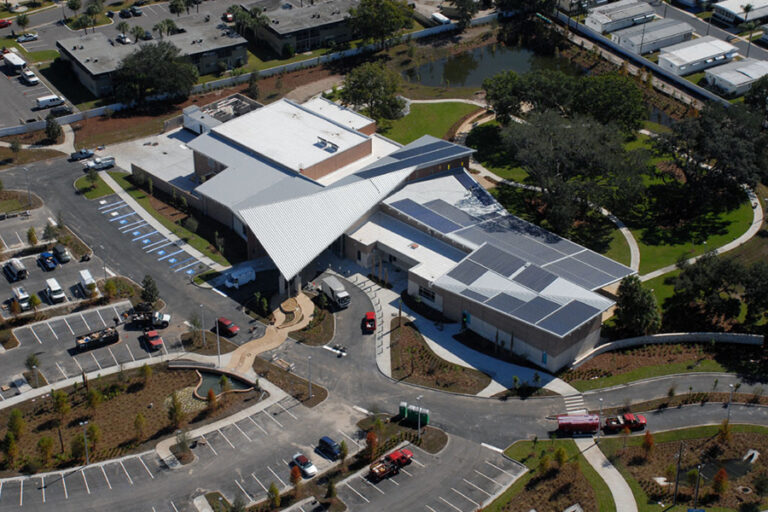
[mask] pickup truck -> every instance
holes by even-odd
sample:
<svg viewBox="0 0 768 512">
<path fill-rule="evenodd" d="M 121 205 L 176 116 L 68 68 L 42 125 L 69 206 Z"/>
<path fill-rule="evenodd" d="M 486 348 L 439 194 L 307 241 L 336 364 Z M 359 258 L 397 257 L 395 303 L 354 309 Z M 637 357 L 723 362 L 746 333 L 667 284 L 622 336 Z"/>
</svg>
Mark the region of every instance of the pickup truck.
<svg viewBox="0 0 768 512">
<path fill-rule="evenodd" d="M 163 345 L 163 340 L 159 333 L 155 330 L 149 330 L 144 333 L 144 340 L 146 344 L 146 348 L 151 351 L 155 351 L 161 349 Z"/>
<path fill-rule="evenodd" d="M 643 415 L 628 413 L 620 416 L 606 418 L 604 429 L 606 433 L 614 433 L 622 431 L 626 425 L 632 431 L 638 431 L 643 430 L 646 426 L 646 419 Z"/>
<path fill-rule="evenodd" d="M 366 312 L 363 322 L 362 329 L 364 334 L 373 334 L 376 330 L 376 319 L 375 312 Z"/>
<path fill-rule="evenodd" d="M 385 459 L 390 462 L 397 464 L 400 468 L 410 464 L 413 457 L 413 453 L 407 449 L 399 449 L 401 450 L 396 450 L 387 455 L 386 455 Z"/>
<path fill-rule="evenodd" d="M 91 169 L 97 170 L 101 170 L 109 168 L 114 167 L 115 163 L 115 158 L 111 156 L 105 157 L 98 157 L 85 163 L 84 168 L 85 172 Z"/>
<path fill-rule="evenodd" d="M 151 326 L 157 328 L 167 328 L 171 320 L 171 315 L 158 312 L 152 312 L 149 311 L 145 312 L 136 312 L 131 315 L 131 322 L 145 326 Z"/>
<path fill-rule="evenodd" d="M 119 341 L 119 333 L 113 328 L 109 327 L 102 330 L 93 332 L 80 337 L 76 338 L 76 347 L 78 351 L 90 350 L 91 349 L 101 347 L 115 343 Z"/>
<path fill-rule="evenodd" d="M 370 467 L 370 471 L 368 477 L 371 480 L 377 482 L 395 475 L 399 474 L 400 467 L 397 463 L 389 461 L 385 458 L 374 463 Z"/>
</svg>

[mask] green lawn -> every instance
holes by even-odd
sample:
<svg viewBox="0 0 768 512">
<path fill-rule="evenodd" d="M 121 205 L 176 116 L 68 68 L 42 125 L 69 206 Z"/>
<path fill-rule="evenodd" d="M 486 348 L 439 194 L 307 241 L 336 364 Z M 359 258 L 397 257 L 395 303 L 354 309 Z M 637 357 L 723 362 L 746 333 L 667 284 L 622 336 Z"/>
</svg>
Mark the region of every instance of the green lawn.
<svg viewBox="0 0 768 512">
<path fill-rule="evenodd" d="M 644 287 L 651 290 L 656 298 L 657 302 L 660 307 L 663 306 L 665 300 L 674 294 L 674 287 L 673 280 L 680 272 L 678 269 L 642 283 Z"/>
<path fill-rule="evenodd" d="M 718 228 L 709 234 L 704 243 L 694 244 L 690 242 L 660 245 L 649 245 L 643 241 L 644 228 L 635 228 L 631 230 L 637 241 L 640 250 L 641 258 L 639 272 L 643 274 L 670 265 L 675 264 L 679 257 L 684 256 L 688 258 L 705 253 L 720 247 L 732 241 L 745 232 L 752 223 L 753 211 L 750 203 L 746 200 L 738 208 L 722 214 L 708 213 L 701 220 L 703 224 L 719 224 Z"/>
<path fill-rule="evenodd" d="M 97 175 L 97 181 L 95 182 L 93 187 L 86 174 L 75 181 L 75 186 L 78 191 L 88 199 L 97 199 L 114 193 L 114 191 L 103 181 L 101 177 Z"/>
<path fill-rule="evenodd" d="M 683 373 L 714 372 L 728 372 L 721 364 L 716 361 L 708 359 L 703 359 L 697 366 L 687 362 L 665 364 L 654 366 L 647 366 L 621 374 L 607 377 L 583 381 L 575 381 L 569 383 L 581 392 L 596 389 L 600 389 L 645 379 L 667 375 Z"/>
<path fill-rule="evenodd" d="M 54 60 L 60 54 L 55 50 L 45 50 L 28 52 L 18 43 L 12 38 L 0 38 L 0 46 L 8 48 L 12 47 L 18 49 L 21 57 L 29 64 L 36 64 L 42 62 L 46 62 Z"/>
<path fill-rule="evenodd" d="M 209 250 L 211 246 L 210 242 L 183 227 L 172 222 L 151 207 L 149 198 L 142 190 L 137 188 L 127 180 L 129 173 L 113 171 L 108 174 L 125 190 L 148 212 L 176 235 L 180 238 L 184 240 L 196 249 L 213 260 L 223 265 L 229 265 L 229 263 L 220 253 Z"/>
<path fill-rule="evenodd" d="M 467 137 L 466 145 L 476 150 L 475 158 L 488 170 L 503 179 L 524 183 L 528 176 L 527 172 L 517 165 L 505 149 L 501 137 L 499 124 L 494 120 L 474 127 Z"/>
<path fill-rule="evenodd" d="M 668 133 L 672 132 L 670 128 L 664 125 L 649 120 L 643 121 L 643 128 L 650 131 L 659 134 Z"/>
<path fill-rule="evenodd" d="M 580 453 L 573 440 L 568 440 L 539 441 L 535 447 L 533 441 L 520 441 L 513 444 L 504 451 L 505 455 L 523 463 L 531 470 L 522 476 L 498 498 L 484 510 L 488 512 L 499 512 L 510 509 L 515 497 L 522 491 L 535 474 L 542 454 L 551 448 L 550 459 L 556 448 L 564 447 L 569 461 L 574 459 L 578 460 L 579 468 L 595 492 L 599 512 L 612 512 L 617 510 L 608 486 Z"/>
<path fill-rule="evenodd" d="M 403 144 L 407 144 L 426 134 L 432 135 L 438 138 L 443 138 L 454 124 L 466 115 L 479 109 L 479 107 L 469 104 L 454 102 L 449 103 L 411 104 L 410 114 L 392 122 L 390 127 L 383 132 L 385 136 Z"/>
<path fill-rule="evenodd" d="M 683 77 L 687 80 L 693 83 L 698 85 L 705 77 L 705 72 L 698 72 L 700 73 L 696 73 Z"/>
<path fill-rule="evenodd" d="M 631 254 L 629 245 L 624 237 L 618 229 L 614 229 L 611 235 L 610 244 L 607 251 L 603 252 L 602 254 L 624 265 L 629 266 L 631 262 Z"/>
</svg>

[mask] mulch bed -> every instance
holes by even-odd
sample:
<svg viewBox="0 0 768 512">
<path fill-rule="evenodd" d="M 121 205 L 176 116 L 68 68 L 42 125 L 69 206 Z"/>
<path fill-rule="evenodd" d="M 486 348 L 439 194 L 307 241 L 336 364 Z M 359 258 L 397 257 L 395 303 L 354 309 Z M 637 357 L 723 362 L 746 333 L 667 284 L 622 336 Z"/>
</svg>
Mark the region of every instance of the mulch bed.
<svg viewBox="0 0 768 512">
<path fill-rule="evenodd" d="M 92 410 L 87 407 L 85 387 L 81 384 L 64 389 L 71 405 L 71 410 L 64 419 L 60 440 L 50 395 L 24 402 L 17 407 L 23 413 L 27 426 L 26 431 L 18 441 L 19 449 L 19 461 L 14 469 L 4 466 L 0 474 L 4 477 L 15 473 L 18 468 L 33 472 L 41 468 L 37 458 L 37 442 L 43 437 L 50 437 L 54 442 L 54 467 L 59 468 L 69 467 L 80 463 L 70 457 L 70 446 L 74 438 L 82 435 L 81 421 L 88 421 L 90 425 L 97 425 L 101 431 L 101 438 L 91 450 L 91 461 L 104 460 L 151 448 L 160 439 L 173 434 L 175 428 L 170 425 L 164 403 L 173 391 L 197 385 L 199 379 L 195 371 L 187 370 L 170 370 L 160 365 L 155 365 L 150 380 L 146 384 L 139 374 L 139 369 L 90 380 L 89 388 L 100 390 L 104 396 L 102 403 Z M 213 415 L 208 415 L 205 410 L 195 415 L 188 415 L 185 424 L 197 426 L 229 415 L 254 403 L 259 397 L 259 392 L 251 391 L 232 395 L 219 401 L 220 407 Z M 133 420 L 140 411 L 146 419 L 143 439 L 137 439 Z M 0 424 L 6 425 L 11 409 L 0 410 Z"/>
<path fill-rule="evenodd" d="M 313 407 L 325 400 L 328 394 L 327 390 L 315 382 L 312 383 L 312 399 L 309 398 L 309 384 L 307 380 L 281 368 L 259 357 L 256 357 L 253 365 L 253 369 L 259 376 L 264 378 L 284 391 L 307 407 Z"/>
<path fill-rule="evenodd" d="M 313 317 L 309 324 L 303 329 L 295 331 L 289 332 L 289 336 L 295 340 L 311 346 L 321 346 L 327 344 L 333 339 L 334 333 L 334 322 L 333 313 L 328 309 L 322 309 L 315 304 Z M 317 300 L 313 298 L 313 303 Z"/>
<path fill-rule="evenodd" d="M 435 454 L 444 448 L 448 441 L 447 434 L 441 430 L 430 426 L 422 426 L 422 437 L 419 443 L 416 425 L 404 422 L 399 416 L 391 416 L 387 414 L 379 414 L 361 419 L 356 425 L 364 432 L 375 431 L 379 440 L 376 457 L 380 457 L 392 450 L 397 445 L 403 441 L 407 441 L 419 446 L 429 453 Z M 377 425 L 376 419 L 380 420 Z"/>
<path fill-rule="evenodd" d="M 433 388 L 468 394 L 476 394 L 490 384 L 491 380 L 489 376 L 479 371 L 450 363 L 437 356 L 427 345 L 415 325 L 403 318 L 394 318 L 391 323 L 390 346 L 392 373 L 392 377 L 396 379 Z"/>
<path fill-rule="evenodd" d="M 733 433 L 731 443 L 720 444 L 715 436 L 684 441 L 678 504 L 693 504 L 694 486 L 689 485 L 686 478 L 688 470 L 695 469 L 698 463 L 710 461 L 714 462 L 732 459 L 741 459 L 749 449 L 754 449 L 763 454 L 768 453 L 768 434 L 746 433 Z M 670 504 L 674 485 L 662 486 L 654 481 L 652 477 L 665 477 L 675 463 L 681 443 L 676 442 L 656 443 L 647 461 L 642 447 L 630 445 L 625 448 L 619 445 L 612 458 L 634 477 L 648 496 L 650 503 L 662 502 Z M 752 470 L 742 477 L 729 480 L 728 489 L 720 496 L 715 495 L 711 488 L 711 480 L 703 477 L 707 474 L 707 470 L 702 471 L 699 494 L 699 504 L 700 508 L 719 507 L 736 510 L 745 502 L 749 503 L 759 500 L 754 491 L 753 480 L 756 476 L 768 470 L 764 457 L 760 456 L 752 466 Z M 752 493 L 746 495 L 737 489 L 741 486 L 752 487 Z"/>
<path fill-rule="evenodd" d="M 218 355 L 216 334 L 209 331 L 204 331 L 206 344 L 203 344 L 203 339 L 200 335 L 199 330 L 195 332 L 188 332 L 181 334 L 180 338 L 183 345 L 184 350 L 204 355 Z M 220 334 L 219 339 L 220 354 L 225 354 L 233 351 L 239 347 Z"/>
<path fill-rule="evenodd" d="M 594 491 L 576 461 L 566 462 L 562 468 L 558 468 L 557 464 L 553 461 L 549 470 L 542 474 L 538 471 L 534 472 L 531 477 L 520 492 L 504 506 L 497 510 L 512 512 L 534 510 L 541 512 L 559 512 L 577 503 L 586 511 L 597 511 L 598 507 Z M 541 451 L 548 451 L 543 440 L 537 449 Z M 550 458 L 554 458 L 552 452 L 547 452 Z"/>
</svg>

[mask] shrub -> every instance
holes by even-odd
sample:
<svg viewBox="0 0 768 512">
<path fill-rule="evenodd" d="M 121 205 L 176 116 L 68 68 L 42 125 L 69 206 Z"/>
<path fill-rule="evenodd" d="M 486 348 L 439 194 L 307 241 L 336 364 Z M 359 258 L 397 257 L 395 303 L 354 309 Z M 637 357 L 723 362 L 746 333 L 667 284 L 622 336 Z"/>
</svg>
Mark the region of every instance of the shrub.
<svg viewBox="0 0 768 512">
<path fill-rule="evenodd" d="M 717 473 L 713 479 L 712 484 L 712 489 L 715 494 L 720 495 L 724 493 L 728 488 L 728 476 L 725 468 L 721 468 Z"/>
</svg>

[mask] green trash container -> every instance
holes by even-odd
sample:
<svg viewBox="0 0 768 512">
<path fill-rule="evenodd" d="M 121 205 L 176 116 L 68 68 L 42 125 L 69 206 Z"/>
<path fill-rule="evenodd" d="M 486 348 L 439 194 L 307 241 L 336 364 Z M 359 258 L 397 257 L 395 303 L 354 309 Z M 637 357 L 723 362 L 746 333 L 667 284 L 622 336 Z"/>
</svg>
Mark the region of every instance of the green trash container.
<svg viewBox="0 0 768 512">
<path fill-rule="evenodd" d="M 408 406 L 406 402 L 400 402 L 399 407 L 399 416 L 403 419 L 407 419 L 408 415 Z"/>
</svg>

